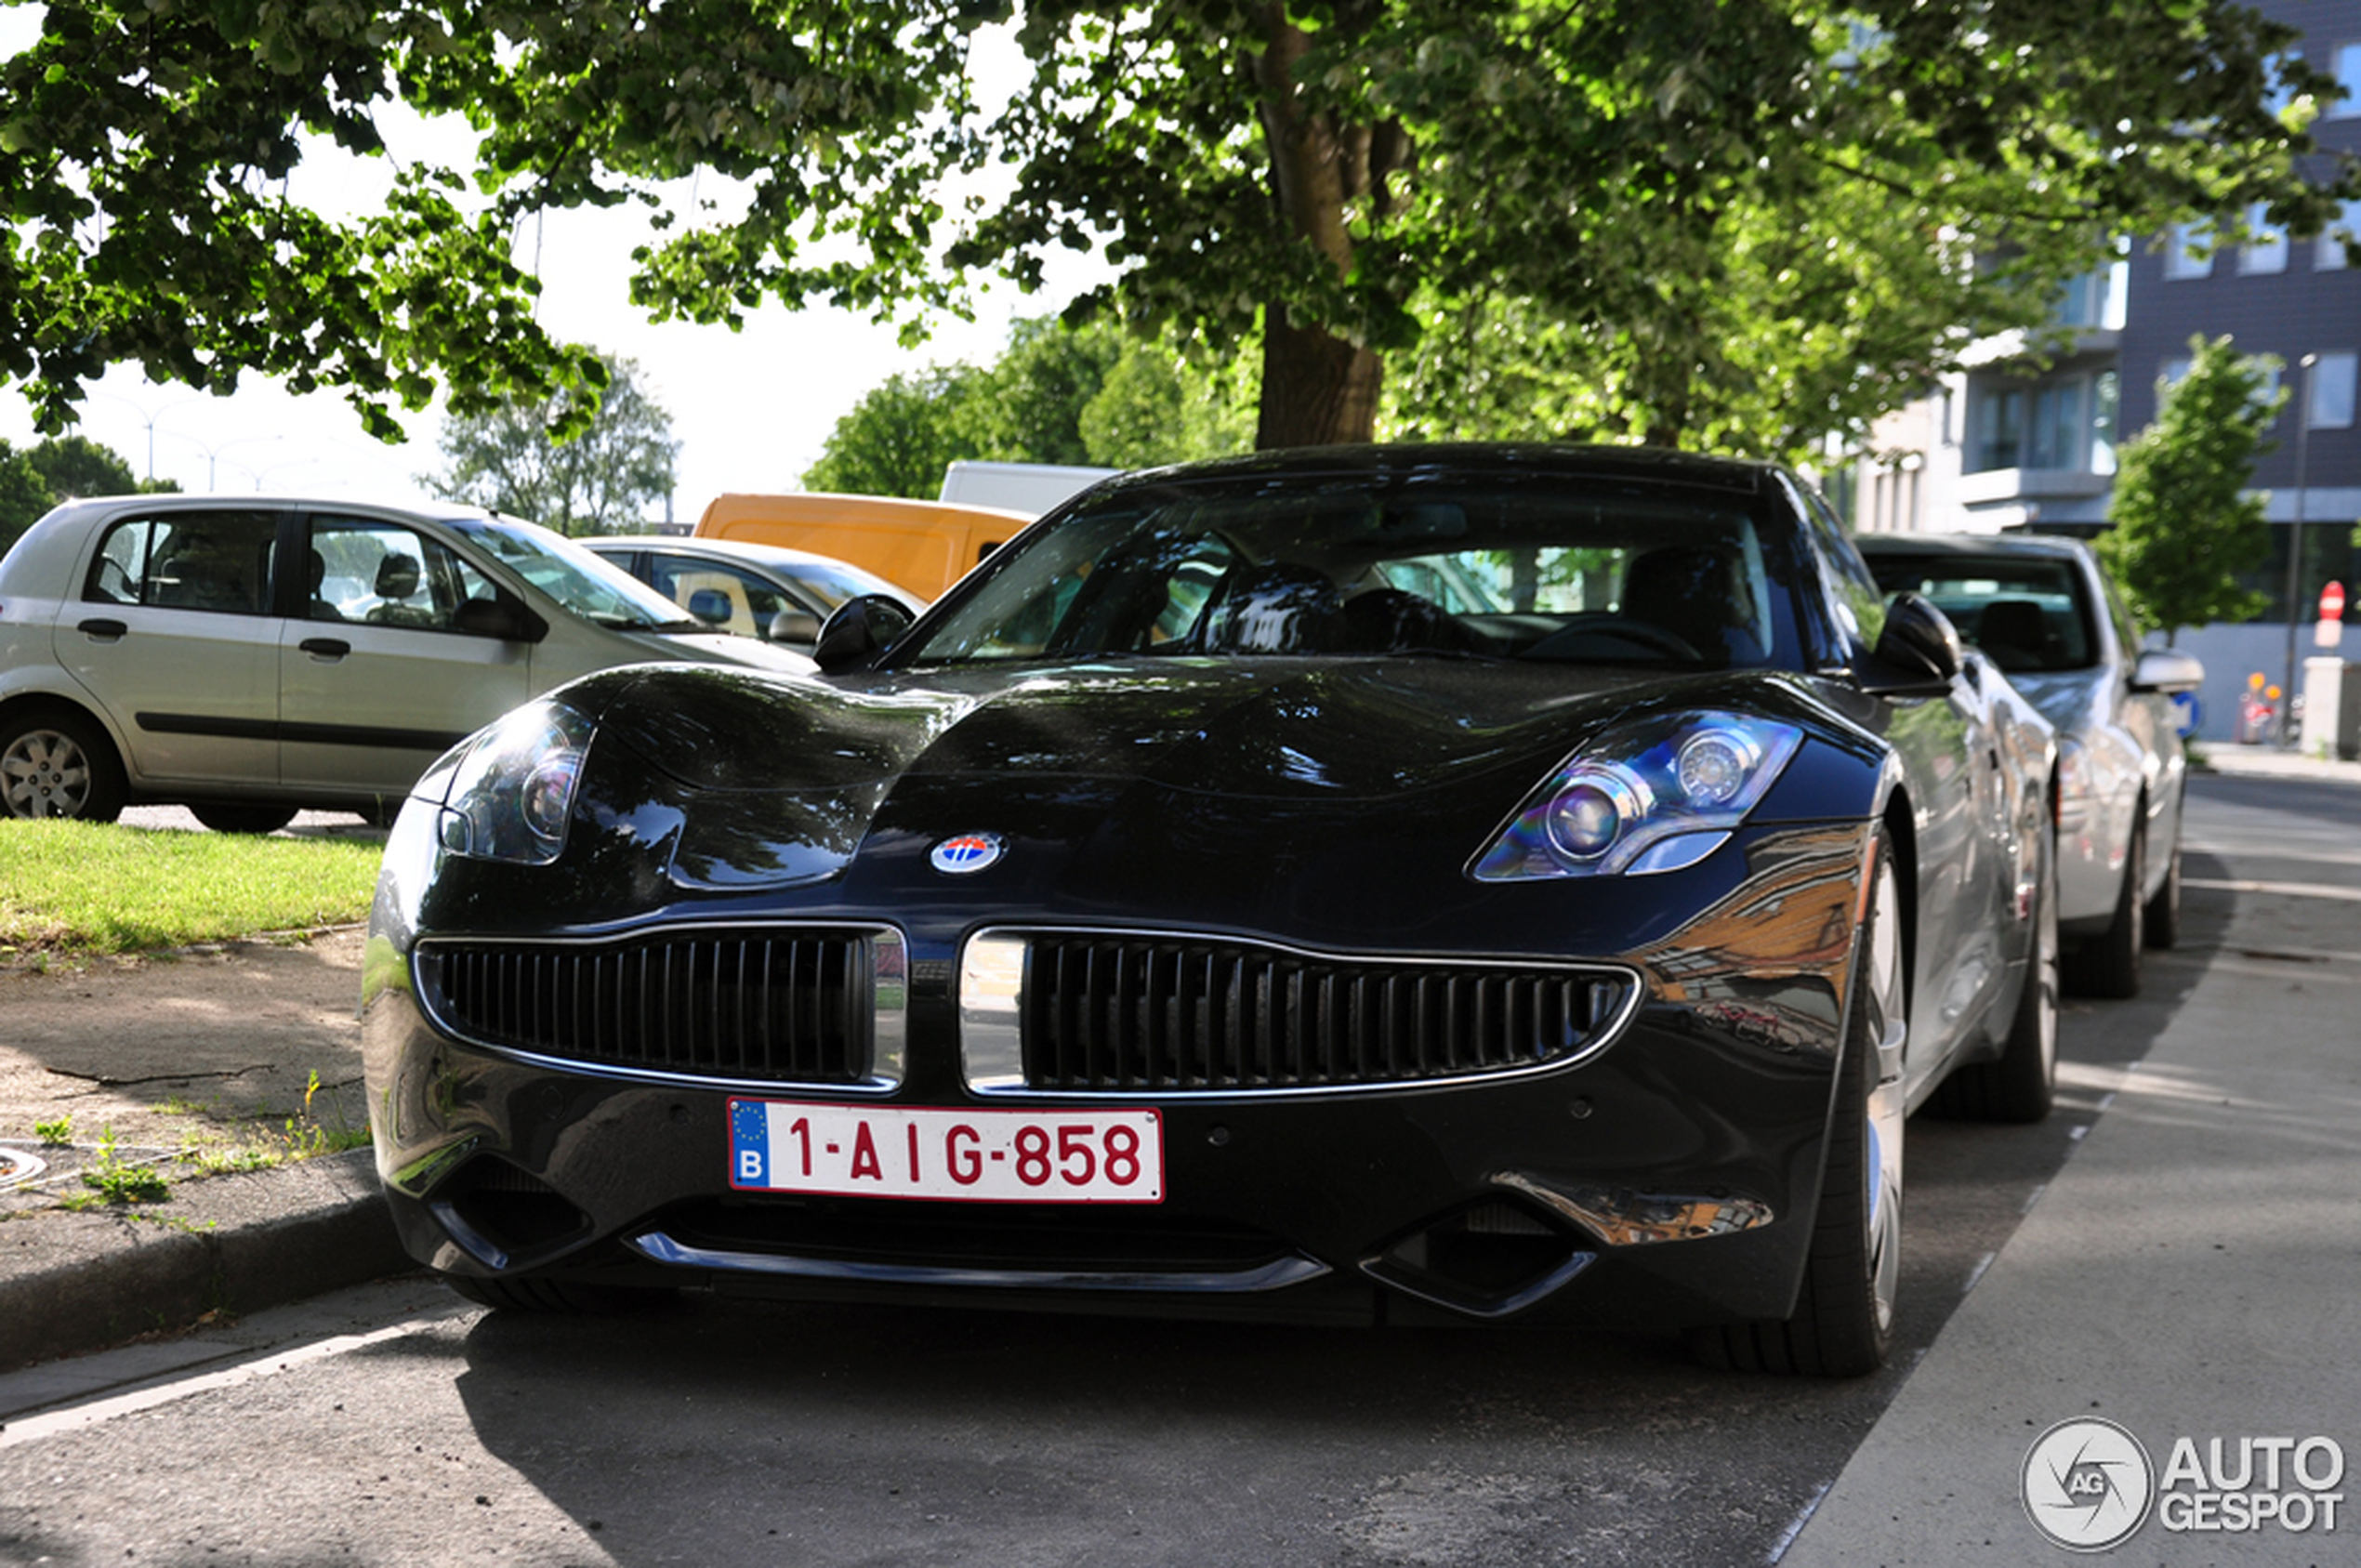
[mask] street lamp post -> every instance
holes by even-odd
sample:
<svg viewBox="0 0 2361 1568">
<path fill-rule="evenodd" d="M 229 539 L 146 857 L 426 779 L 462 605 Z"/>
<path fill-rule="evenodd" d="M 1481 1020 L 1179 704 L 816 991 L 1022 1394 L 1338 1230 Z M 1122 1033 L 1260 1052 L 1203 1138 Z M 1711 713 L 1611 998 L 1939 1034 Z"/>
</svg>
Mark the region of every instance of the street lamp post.
<svg viewBox="0 0 2361 1568">
<path fill-rule="evenodd" d="M 2302 380 L 2299 394 L 2296 465 L 2296 498 L 2290 536 L 2287 587 L 2288 627 L 2286 649 L 2286 672 L 2278 711 L 2281 746 L 2285 747 L 2298 744 L 2298 737 L 2289 720 L 2295 701 L 2299 627 L 2301 620 L 2301 565 L 2306 508 L 2307 465 L 2312 391 L 2315 376 L 2316 353 L 2305 353 L 2299 362 Z"/>
<path fill-rule="evenodd" d="M 125 403 L 139 414 L 146 431 L 146 479 L 152 485 L 154 481 L 154 440 L 156 424 L 164 413 L 186 403 L 203 401 L 196 398 L 184 398 L 166 403 L 151 413 L 139 402 L 124 395 L 93 389 L 112 400 Z"/>
</svg>

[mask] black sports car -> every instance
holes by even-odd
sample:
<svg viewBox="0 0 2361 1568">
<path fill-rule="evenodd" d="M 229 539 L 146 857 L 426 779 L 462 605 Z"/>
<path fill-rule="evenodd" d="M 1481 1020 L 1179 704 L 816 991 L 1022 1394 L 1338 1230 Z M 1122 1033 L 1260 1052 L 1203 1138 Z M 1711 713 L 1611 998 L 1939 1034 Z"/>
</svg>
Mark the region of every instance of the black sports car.
<svg viewBox="0 0 2361 1568">
<path fill-rule="evenodd" d="M 583 1308 L 652 1287 L 1323 1319 L 1684 1325 L 1708 1360 L 1836 1374 L 1877 1366 L 1891 1338 L 1905 1113 L 1938 1092 L 1972 1113 L 2038 1118 L 2051 1096 L 2056 997 L 2049 727 L 1921 600 L 1885 601 L 1826 504 L 1779 468 L 1625 449 L 1433 446 L 1269 454 L 1108 481 L 1027 529 L 915 621 L 886 601 L 848 603 L 824 628 L 816 677 L 649 665 L 599 673 L 512 713 L 422 778 L 389 837 L 372 927 L 364 1028 L 378 1164 L 407 1247 L 469 1297 L 500 1307 Z"/>
</svg>

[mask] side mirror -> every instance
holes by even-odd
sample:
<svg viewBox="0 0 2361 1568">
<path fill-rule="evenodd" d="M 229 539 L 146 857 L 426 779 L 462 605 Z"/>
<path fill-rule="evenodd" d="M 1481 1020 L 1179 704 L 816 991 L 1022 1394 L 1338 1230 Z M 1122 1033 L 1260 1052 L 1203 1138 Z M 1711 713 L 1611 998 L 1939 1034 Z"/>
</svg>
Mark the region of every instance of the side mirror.
<svg viewBox="0 0 2361 1568">
<path fill-rule="evenodd" d="M 818 617 L 806 611 L 784 608 L 773 615 L 765 627 L 764 635 L 768 640 L 807 648 L 813 646 L 821 636 L 822 625 Z"/>
<path fill-rule="evenodd" d="M 2130 688 L 2135 692 L 2173 694 L 2195 691 L 2203 685 L 2204 670 L 2201 663 L 2191 655 L 2170 649 L 2143 651 L 2138 656 L 2130 678 Z"/>
<path fill-rule="evenodd" d="M 1886 624 L 1874 650 L 1855 677 L 1864 690 L 1878 695 L 1939 695 L 1947 692 L 1965 662 L 1964 648 L 1956 627 L 1939 609 L 1919 595 L 1906 591 L 1895 594 L 1888 606 Z"/>
<path fill-rule="evenodd" d="M 884 652 L 910 626 L 914 618 L 900 602 L 884 594 L 857 595 L 838 607 L 820 628 L 811 655 L 822 671 L 830 673 L 852 668 Z"/>
<path fill-rule="evenodd" d="M 704 588 L 692 591 L 686 608 L 692 617 L 709 626 L 722 626 L 730 621 L 732 608 L 728 595 L 719 589 Z"/>
</svg>

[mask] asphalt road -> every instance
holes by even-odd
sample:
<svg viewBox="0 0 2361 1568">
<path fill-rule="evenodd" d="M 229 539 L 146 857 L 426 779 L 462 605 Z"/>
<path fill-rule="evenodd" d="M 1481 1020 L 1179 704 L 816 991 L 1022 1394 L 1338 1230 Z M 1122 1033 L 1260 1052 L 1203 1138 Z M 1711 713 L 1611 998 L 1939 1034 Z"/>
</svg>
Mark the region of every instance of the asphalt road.
<svg viewBox="0 0 2361 1568">
<path fill-rule="evenodd" d="M 2283 929 L 2242 918 L 2236 952 L 2223 943 L 2234 903 L 2272 881 L 2361 887 L 2361 789 L 2210 777 L 2192 786 L 2183 945 L 2154 964 L 2136 1001 L 2068 1004 L 2061 1111 L 2038 1128 L 1998 1128 L 1919 1118 L 1910 1123 L 1901 1354 L 1878 1378 L 1832 1384 L 1709 1374 L 1691 1367 L 1669 1338 L 1475 1332 L 1360 1332 L 704 1302 L 627 1322 L 488 1317 L 418 1282 L 375 1287 L 241 1324 L 216 1365 L 144 1390 L 131 1380 L 110 1400 L 0 1430 L 0 1562 L 699 1563 L 1728 1564 L 1774 1562 L 2156 1034 L 2209 968 L 2254 969 L 2260 999 L 2275 965 L 2354 947 L 2354 905 L 2288 898 Z"/>
</svg>

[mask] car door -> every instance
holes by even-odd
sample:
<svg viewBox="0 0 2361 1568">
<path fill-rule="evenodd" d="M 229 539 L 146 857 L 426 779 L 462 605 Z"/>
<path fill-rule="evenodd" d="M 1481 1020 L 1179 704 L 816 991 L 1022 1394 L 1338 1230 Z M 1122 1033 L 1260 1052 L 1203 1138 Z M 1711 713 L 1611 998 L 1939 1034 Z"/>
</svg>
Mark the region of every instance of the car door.
<svg viewBox="0 0 2361 1568">
<path fill-rule="evenodd" d="M 273 613 L 272 557 L 280 515 L 263 507 L 160 507 L 125 512 L 99 531 L 77 604 L 70 605 L 55 629 L 58 661 L 107 713 L 124 740 L 134 782 L 143 786 L 268 785 L 278 780 L 278 618 Z"/>
<path fill-rule="evenodd" d="M 412 523 L 370 516 L 316 513 L 303 520 L 294 534 L 312 584 L 297 615 L 287 620 L 277 649 L 282 727 L 281 771 L 289 789 L 399 797 L 442 751 L 531 694 L 528 645 L 469 630 L 460 607 L 494 597 L 494 582 L 450 542 Z"/>
</svg>

